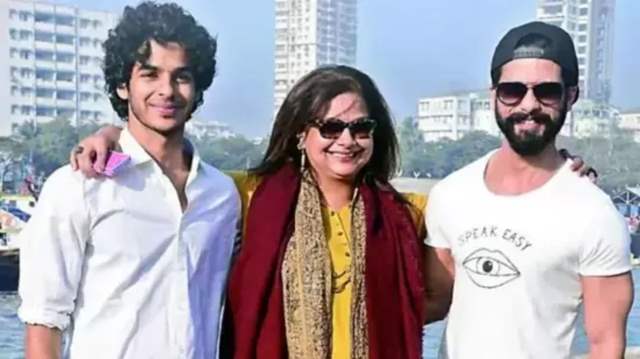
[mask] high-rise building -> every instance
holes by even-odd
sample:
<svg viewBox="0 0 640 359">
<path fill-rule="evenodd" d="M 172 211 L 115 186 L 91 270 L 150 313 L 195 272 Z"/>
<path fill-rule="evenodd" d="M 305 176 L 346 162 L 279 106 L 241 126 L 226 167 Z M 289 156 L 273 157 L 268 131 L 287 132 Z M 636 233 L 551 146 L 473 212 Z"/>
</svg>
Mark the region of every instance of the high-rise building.
<svg viewBox="0 0 640 359">
<path fill-rule="evenodd" d="M 291 87 L 300 77 L 319 66 L 329 64 L 337 64 L 354 65 L 356 60 L 357 31 L 357 0 L 275 0 L 275 62 L 274 105 L 276 112 L 279 108 Z"/>
<path fill-rule="evenodd" d="M 60 118 L 65 118 L 76 124 L 86 121 L 111 122 L 117 119 L 104 90 L 104 80 L 101 66 L 103 59 L 102 43 L 107 38 L 108 30 L 116 25 L 117 17 L 113 14 L 48 3 L 23 0 L 1 0 L 0 5 L 0 135 L 9 135 L 17 124 L 32 120 L 39 122 Z"/>
<path fill-rule="evenodd" d="M 580 77 L 579 85 L 584 98 L 600 101 L 608 102 L 611 94 L 612 62 L 614 34 L 614 14 L 615 0 L 538 0 L 537 13 L 537 19 L 561 27 L 567 31 L 573 38 L 578 56 Z"/>
</svg>

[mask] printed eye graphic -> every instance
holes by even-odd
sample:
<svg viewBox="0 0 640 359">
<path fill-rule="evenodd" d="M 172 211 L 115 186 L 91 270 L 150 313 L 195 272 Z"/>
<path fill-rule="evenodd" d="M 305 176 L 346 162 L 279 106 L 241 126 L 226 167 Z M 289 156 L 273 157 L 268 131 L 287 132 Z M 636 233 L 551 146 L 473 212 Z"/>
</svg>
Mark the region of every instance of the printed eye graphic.
<svg viewBox="0 0 640 359">
<path fill-rule="evenodd" d="M 475 284 L 480 287 L 490 289 L 499 287 L 519 277 L 520 273 L 515 265 L 501 252 L 497 250 L 492 251 L 487 249 L 481 248 L 470 254 L 463 262 L 464 269 Z"/>
</svg>

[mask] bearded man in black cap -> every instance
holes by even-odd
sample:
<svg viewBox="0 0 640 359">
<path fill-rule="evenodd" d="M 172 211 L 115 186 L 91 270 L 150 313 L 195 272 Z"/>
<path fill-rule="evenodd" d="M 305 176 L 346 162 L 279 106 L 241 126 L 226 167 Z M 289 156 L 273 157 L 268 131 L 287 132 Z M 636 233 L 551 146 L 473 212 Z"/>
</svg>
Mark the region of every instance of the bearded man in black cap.
<svg viewBox="0 0 640 359">
<path fill-rule="evenodd" d="M 427 211 L 428 245 L 433 248 L 427 273 L 444 294 L 453 292 L 447 327 L 441 348 L 441 357 L 456 358 L 569 358 L 571 353 L 579 307 L 584 305 L 586 331 L 592 358 L 621 358 L 624 352 L 626 320 L 632 303 L 633 287 L 630 274 L 629 235 L 623 220 L 608 197 L 586 178 L 571 174 L 570 163 L 557 150 L 555 140 L 571 107 L 579 97 L 577 59 L 571 36 L 558 27 L 540 22 L 532 22 L 510 30 L 497 45 L 492 62 L 492 97 L 497 123 L 504 135 L 501 147 L 444 179 L 431 190 Z"/>
</svg>

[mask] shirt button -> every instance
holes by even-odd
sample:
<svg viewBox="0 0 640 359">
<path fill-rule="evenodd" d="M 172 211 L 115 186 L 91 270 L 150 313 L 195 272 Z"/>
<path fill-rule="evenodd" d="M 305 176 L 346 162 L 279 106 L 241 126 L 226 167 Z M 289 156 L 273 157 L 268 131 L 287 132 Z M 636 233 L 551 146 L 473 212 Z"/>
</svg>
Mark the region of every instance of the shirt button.
<svg viewBox="0 0 640 359">
<path fill-rule="evenodd" d="M 339 236 L 343 236 L 343 232 L 338 232 L 337 235 Z"/>
<path fill-rule="evenodd" d="M 335 212 L 331 211 L 330 214 L 331 216 L 335 216 Z"/>
</svg>

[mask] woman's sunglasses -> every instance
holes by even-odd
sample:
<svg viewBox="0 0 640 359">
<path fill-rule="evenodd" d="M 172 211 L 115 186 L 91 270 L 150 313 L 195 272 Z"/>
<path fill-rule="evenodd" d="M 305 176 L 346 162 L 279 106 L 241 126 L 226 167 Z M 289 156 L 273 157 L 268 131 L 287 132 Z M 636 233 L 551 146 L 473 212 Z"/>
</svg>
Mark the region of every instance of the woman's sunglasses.
<svg viewBox="0 0 640 359">
<path fill-rule="evenodd" d="M 513 106 L 519 104 L 526 95 L 530 88 L 531 89 L 536 99 L 541 103 L 548 106 L 556 106 L 560 104 L 564 96 L 565 89 L 562 83 L 556 82 L 546 82 L 531 86 L 525 84 L 520 82 L 504 82 L 498 84 L 496 87 L 496 95 L 499 101 L 508 106 Z"/>
<path fill-rule="evenodd" d="M 330 139 L 334 140 L 339 138 L 347 127 L 351 136 L 355 139 L 367 139 L 371 137 L 376 127 L 376 121 L 370 118 L 363 117 L 350 122 L 346 122 L 336 118 L 330 118 L 322 120 L 317 120 L 313 122 L 313 126 L 317 127 L 321 136 L 326 139 Z"/>
</svg>

